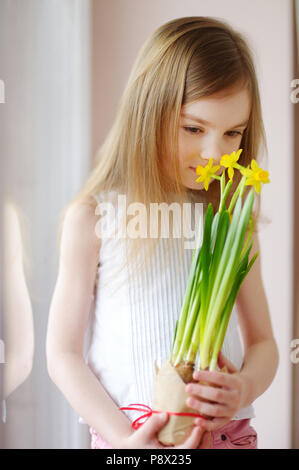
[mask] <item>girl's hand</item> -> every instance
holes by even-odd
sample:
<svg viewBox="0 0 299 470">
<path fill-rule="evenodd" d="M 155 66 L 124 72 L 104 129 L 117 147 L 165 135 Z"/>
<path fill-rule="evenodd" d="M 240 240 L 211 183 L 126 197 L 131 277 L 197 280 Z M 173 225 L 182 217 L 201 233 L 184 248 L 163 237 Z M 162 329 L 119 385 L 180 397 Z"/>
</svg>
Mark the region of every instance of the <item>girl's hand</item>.
<svg viewBox="0 0 299 470">
<path fill-rule="evenodd" d="M 212 417 L 212 420 L 200 418 L 195 418 L 195 424 L 209 431 L 215 430 L 227 424 L 244 405 L 245 399 L 248 395 L 249 387 L 249 380 L 219 351 L 218 364 L 221 369 L 224 365 L 228 368 L 228 373 L 216 371 L 196 371 L 193 375 L 195 380 L 205 381 L 222 388 L 216 388 L 212 386 L 197 384 L 194 383 L 186 385 L 186 390 L 190 397 L 186 401 L 187 405 L 202 414 L 204 414 Z M 213 403 L 207 403 L 199 398 L 211 401 Z"/>
<path fill-rule="evenodd" d="M 169 415 L 165 413 L 152 415 L 138 430 L 132 432 L 129 436 L 121 440 L 118 448 L 123 449 L 127 448 L 130 449 L 182 449 L 211 448 L 211 433 L 205 432 L 201 440 L 201 428 L 195 425 L 190 434 L 183 443 L 177 446 L 165 446 L 158 441 L 157 433 L 166 425 Z"/>
</svg>

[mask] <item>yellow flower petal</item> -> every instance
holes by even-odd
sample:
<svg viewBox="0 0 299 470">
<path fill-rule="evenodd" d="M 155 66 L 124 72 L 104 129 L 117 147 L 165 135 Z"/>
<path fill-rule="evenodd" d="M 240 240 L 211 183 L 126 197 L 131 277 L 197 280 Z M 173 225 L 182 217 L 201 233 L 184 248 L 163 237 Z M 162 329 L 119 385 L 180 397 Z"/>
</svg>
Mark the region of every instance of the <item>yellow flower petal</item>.
<svg viewBox="0 0 299 470">
<path fill-rule="evenodd" d="M 196 173 L 200 175 L 200 177 L 195 181 L 198 182 L 204 182 L 204 186 L 207 191 L 212 175 L 217 172 L 217 171 L 220 167 L 219 165 L 215 165 L 213 168 L 213 158 L 210 158 L 208 164 L 204 167 L 199 165 L 196 169 Z"/>
<path fill-rule="evenodd" d="M 246 186 L 250 185 L 254 185 L 256 181 L 254 178 L 250 177 L 248 178 L 247 179 L 245 184 Z"/>
<path fill-rule="evenodd" d="M 251 177 L 252 174 L 252 170 L 247 169 L 244 169 L 240 170 L 240 171 L 242 175 L 247 177 Z"/>
<path fill-rule="evenodd" d="M 244 149 L 239 149 L 236 153 L 236 161 L 235 159 L 236 163 L 238 161 L 241 154 L 243 150 Z"/>
<path fill-rule="evenodd" d="M 254 186 L 256 192 L 259 194 L 261 190 L 261 183 L 268 183 L 270 182 L 269 177 L 269 173 L 258 166 L 257 162 L 253 159 L 251 162 L 251 169 L 246 168 L 241 170 L 241 174 L 246 177 L 246 180 L 245 185 L 250 185 Z"/>
<path fill-rule="evenodd" d="M 202 182 L 204 178 L 205 177 L 201 176 L 195 180 L 197 181 L 195 182 Z"/>
<path fill-rule="evenodd" d="M 257 193 L 260 194 L 261 188 L 261 183 L 257 181 L 256 181 L 254 186 Z"/>
<path fill-rule="evenodd" d="M 210 158 L 207 166 L 205 167 L 210 170 L 212 168 L 213 162 L 213 158 Z"/>
<path fill-rule="evenodd" d="M 266 171 L 260 169 L 257 173 L 256 178 L 260 181 L 264 183 L 264 182 L 268 182 L 269 173 Z"/>
<path fill-rule="evenodd" d="M 196 169 L 196 173 L 200 175 L 204 174 L 205 170 L 205 168 L 201 166 L 198 166 Z"/>
<path fill-rule="evenodd" d="M 226 167 L 230 166 L 231 158 L 230 160 L 230 155 L 225 154 L 225 155 L 222 156 L 220 161 L 220 165 Z"/>
<path fill-rule="evenodd" d="M 219 165 L 215 166 L 209 170 L 211 171 L 209 172 L 213 173 L 217 172 L 220 167 Z"/>
<path fill-rule="evenodd" d="M 230 180 L 231 180 L 233 179 L 234 171 L 232 167 L 229 167 L 228 170 L 228 175 Z"/>
</svg>

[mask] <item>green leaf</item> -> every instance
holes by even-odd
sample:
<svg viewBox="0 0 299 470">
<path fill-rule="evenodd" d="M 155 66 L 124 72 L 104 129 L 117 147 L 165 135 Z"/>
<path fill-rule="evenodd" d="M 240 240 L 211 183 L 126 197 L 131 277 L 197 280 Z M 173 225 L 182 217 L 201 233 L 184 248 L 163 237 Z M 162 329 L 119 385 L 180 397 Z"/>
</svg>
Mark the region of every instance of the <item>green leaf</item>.
<svg viewBox="0 0 299 470">
<path fill-rule="evenodd" d="M 212 204 L 209 204 L 205 220 L 204 231 L 203 242 L 201 250 L 202 272 L 202 276 L 201 303 L 203 306 L 204 316 L 207 309 L 207 296 L 209 277 L 210 258 L 211 256 L 210 251 L 211 233 L 211 229 L 213 217 L 213 208 Z"/>
<path fill-rule="evenodd" d="M 217 270 L 220 263 L 221 257 L 223 253 L 223 249 L 226 239 L 230 221 L 228 211 L 224 211 L 220 216 L 219 222 L 218 229 L 217 237 L 211 263 L 209 278 L 209 286 L 207 296 L 209 303 L 210 301 L 211 294 L 216 276 Z"/>
<path fill-rule="evenodd" d="M 207 315 L 207 324 L 205 328 L 204 336 L 201 345 L 201 351 L 200 362 L 206 364 L 209 359 L 209 353 L 214 332 L 220 319 L 221 313 L 225 306 L 235 279 L 236 273 L 240 258 L 240 254 L 242 247 L 253 203 L 254 195 L 252 190 L 248 195 L 242 209 L 242 199 L 240 195 L 237 200 L 232 220 L 223 252 L 223 255 L 219 264 L 215 281 L 212 292 Z"/>
</svg>

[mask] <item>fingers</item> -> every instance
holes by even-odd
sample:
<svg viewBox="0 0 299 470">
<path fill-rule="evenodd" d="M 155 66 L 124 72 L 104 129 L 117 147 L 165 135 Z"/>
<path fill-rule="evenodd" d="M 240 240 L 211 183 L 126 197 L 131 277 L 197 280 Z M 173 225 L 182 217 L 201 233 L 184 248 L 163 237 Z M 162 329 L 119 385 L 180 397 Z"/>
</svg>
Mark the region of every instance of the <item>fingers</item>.
<svg viewBox="0 0 299 470">
<path fill-rule="evenodd" d="M 200 398 L 219 403 L 219 404 L 228 405 L 232 402 L 235 397 L 235 391 L 228 390 L 221 388 L 210 387 L 206 385 L 204 385 L 193 383 L 191 383 L 186 386 L 186 390 L 188 394 L 189 394 L 195 398 Z M 188 400 L 188 406 L 192 406 L 189 402 Z"/>
<path fill-rule="evenodd" d="M 234 411 L 227 405 L 222 405 L 218 403 L 214 404 L 204 401 L 199 400 L 193 397 L 186 399 L 187 404 L 193 409 L 199 412 L 200 415 L 206 415 L 210 417 L 228 417 Z"/>
<path fill-rule="evenodd" d="M 200 443 L 204 431 L 201 427 L 197 426 L 194 426 L 190 434 L 183 443 L 178 446 L 173 447 L 173 448 L 182 449 L 197 449 Z"/>
<path fill-rule="evenodd" d="M 206 382 L 210 384 L 214 384 L 220 387 L 223 387 L 229 390 L 230 389 L 238 388 L 239 384 L 239 381 L 236 375 L 224 373 L 217 371 L 196 371 L 193 375 L 194 379 L 200 381 Z"/>
<path fill-rule="evenodd" d="M 164 427 L 168 420 L 169 416 L 167 413 L 160 413 L 158 414 L 154 414 L 141 426 L 140 431 L 147 439 L 151 439 L 153 437 Z"/>
<path fill-rule="evenodd" d="M 207 431 L 215 431 L 215 430 L 220 428 L 227 424 L 230 420 L 231 419 L 227 418 L 223 417 L 225 418 L 214 418 L 210 420 L 206 420 L 200 419 L 200 418 L 196 420 L 196 425 Z"/>
<path fill-rule="evenodd" d="M 211 449 L 212 447 L 212 436 L 211 432 L 207 431 L 203 434 L 199 447 L 197 448 L 202 449 Z"/>
</svg>

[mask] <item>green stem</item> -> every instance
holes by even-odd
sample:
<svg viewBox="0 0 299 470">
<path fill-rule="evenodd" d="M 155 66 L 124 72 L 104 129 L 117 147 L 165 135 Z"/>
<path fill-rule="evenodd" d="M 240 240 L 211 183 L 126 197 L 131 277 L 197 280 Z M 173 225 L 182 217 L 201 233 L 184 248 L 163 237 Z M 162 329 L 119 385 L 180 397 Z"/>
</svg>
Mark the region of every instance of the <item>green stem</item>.
<svg viewBox="0 0 299 470">
<path fill-rule="evenodd" d="M 189 362 L 195 362 L 195 360 L 198 350 L 200 343 L 200 320 L 202 313 L 202 304 L 200 310 L 200 311 L 197 317 L 194 329 L 192 334 L 191 341 L 189 347 L 189 349 L 186 356 L 186 361 Z"/>
<path fill-rule="evenodd" d="M 225 170 L 224 168 L 221 178 L 221 183 L 220 187 L 221 189 L 221 201 L 222 199 L 225 187 L 226 182 L 225 177 Z"/>
<path fill-rule="evenodd" d="M 243 176 L 237 188 L 236 189 L 234 194 L 231 200 L 228 210 L 228 211 L 230 215 L 232 211 L 238 197 L 240 192 L 241 197 L 242 197 L 245 185 L 246 179 L 246 178 L 247 177 Z M 241 192 L 242 190 L 242 194 Z"/>
<path fill-rule="evenodd" d="M 192 332 L 195 323 L 198 316 L 198 310 L 200 302 L 200 289 L 198 289 L 196 295 L 195 299 L 192 305 L 191 310 L 186 323 L 182 340 L 179 352 L 174 359 L 174 366 L 178 365 L 189 348 L 190 342 L 192 336 Z"/>
<path fill-rule="evenodd" d="M 250 227 L 248 236 L 243 249 L 240 256 L 242 257 L 247 249 L 248 246 L 252 236 L 253 228 L 253 220 L 251 216 L 250 215 L 249 223 Z"/>
<path fill-rule="evenodd" d="M 214 343 L 214 347 L 210 364 L 209 369 L 210 370 L 216 370 L 218 361 L 218 355 L 223 343 L 224 338 L 230 317 L 230 312 L 227 313 L 229 314 L 224 315 L 221 319 L 219 328 L 217 328 L 218 332 L 217 336 Z"/>
<path fill-rule="evenodd" d="M 177 326 L 176 327 L 176 333 L 170 357 L 170 361 L 173 365 L 173 362 L 175 357 L 179 352 L 185 326 L 189 312 L 190 302 L 193 297 L 194 285 L 198 277 L 197 275 L 200 268 L 200 230 L 198 230 L 198 236 L 196 246 L 194 249 L 192 259 L 191 265 L 190 272 L 184 297 L 181 311 Z"/>
<path fill-rule="evenodd" d="M 248 265 L 248 257 L 251 250 L 251 246 L 247 251 L 240 263 L 234 286 L 233 286 L 228 300 L 222 316 L 220 322 L 219 328 L 216 328 L 217 332 L 217 337 L 213 343 L 214 346 L 209 370 L 215 370 L 217 365 L 219 352 L 222 347 L 230 318 L 232 310 L 241 286 L 244 280 L 258 256 L 259 252 L 255 253 Z"/>
<path fill-rule="evenodd" d="M 210 176 L 213 177 L 213 178 L 218 180 L 221 181 L 221 177 L 217 175 L 214 174 Z"/>
<path fill-rule="evenodd" d="M 225 208 L 225 203 L 229 193 L 230 189 L 232 185 L 232 182 L 233 181 L 229 180 L 225 188 L 223 195 L 222 195 L 218 211 L 219 211 L 220 215 L 221 214 Z"/>
</svg>

